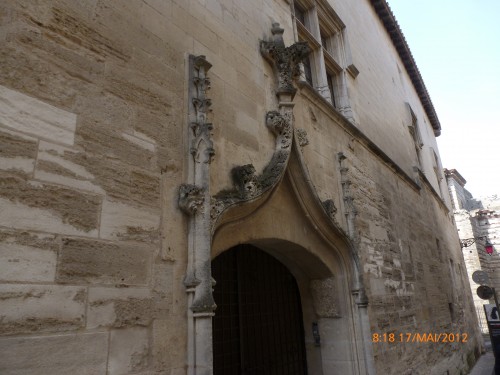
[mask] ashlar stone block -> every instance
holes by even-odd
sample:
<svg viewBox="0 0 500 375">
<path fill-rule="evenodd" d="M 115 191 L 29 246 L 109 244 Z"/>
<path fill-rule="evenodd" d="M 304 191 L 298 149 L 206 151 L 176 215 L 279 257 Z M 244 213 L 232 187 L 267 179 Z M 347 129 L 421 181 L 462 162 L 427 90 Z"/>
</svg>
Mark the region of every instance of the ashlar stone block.
<svg viewBox="0 0 500 375">
<path fill-rule="evenodd" d="M 90 288 L 88 301 L 89 305 L 88 309 L 87 328 L 91 329 L 99 327 L 112 327 L 119 328 L 129 326 L 147 326 L 151 323 L 153 314 L 151 293 L 149 289 L 143 288 Z"/>
<path fill-rule="evenodd" d="M 83 374 L 102 375 L 106 374 L 106 368 L 108 345 L 108 332 L 98 333 L 60 335 L 37 337 L 17 337 L 0 339 L 0 373 L 4 375 L 32 375 L 49 374 L 54 375 Z"/>
<path fill-rule="evenodd" d="M 30 174 L 33 172 L 37 150 L 37 139 L 32 137 L 26 136 L 21 133 L 9 130 L 9 129 L 0 127 L 0 170 L 13 170 L 20 171 L 26 174 Z"/>
<path fill-rule="evenodd" d="M 148 242 L 157 237 L 160 220 L 159 212 L 145 208 L 140 208 L 110 200 L 104 200 L 102 208 L 101 225 L 100 233 L 102 238 L 113 240 L 116 239 L 129 239 L 137 241 L 144 241 Z"/>
<path fill-rule="evenodd" d="M 146 245 L 127 242 L 121 242 L 115 243 L 104 241 L 75 238 L 63 238 L 57 271 L 56 280 L 61 283 L 92 284 L 135 285 L 147 285 L 152 254 L 152 248 Z"/>
<path fill-rule="evenodd" d="M 108 375 L 119 375 L 123 374 L 136 373 L 147 368 L 150 363 L 149 333 L 147 328 L 139 327 L 125 329 L 113 330 L 111 333 L 109 354 Z"/>
<path fill-rule="evenodd" d="M 0 172 L 2 183 L 0 187 L 0 205 L 2 209 L 0 213 L 0 225 L 7 227 L 12 227 L 57 233 L 74 234 L 91 236 L 96 235 L 101 202 L 101 197 L 54 185 L 44 184 L 34 181 L 29 181 L 17 175 L 6 172 Z"/>
<path fill-rule="evenodd" d="M 79 329 L 84 325 L 85 304 L 86 292 L 85 288 L 72 286 L 14 285 L 0 285 L 0 334 L 6 335 L 23 333 L 69 331 Z"/>
<path fill-rule="evenodd" d="M 0 230 L 0 280 L 11 282 L 53 282 L 55 277 L 58 243 L 54 235 L 11 231 L 6 231 Z"/>
<path fill-rule="evenodd" d="M 65 155 L 71 155 L 77 153 L 72 149 L 40 140 L 36 169 L 34 176 L 37 180 L 50 182 L 81 190 L 90 191 L 97 194 L 105 194 L 104 189 L 94 183 L 95 176 L 88 171 L 85 167 L 74 162 L 65 157 Z"/>
<path fill-rule="evenodd" d="M 74 144 L 74 138 L 76 126 L 76 115 L 53 106 L 19 92 L 0 85 L 0 124 L 15 130 L 21 131 L 38 137 L 53 140 L 70 145 Z"/>
</svg>

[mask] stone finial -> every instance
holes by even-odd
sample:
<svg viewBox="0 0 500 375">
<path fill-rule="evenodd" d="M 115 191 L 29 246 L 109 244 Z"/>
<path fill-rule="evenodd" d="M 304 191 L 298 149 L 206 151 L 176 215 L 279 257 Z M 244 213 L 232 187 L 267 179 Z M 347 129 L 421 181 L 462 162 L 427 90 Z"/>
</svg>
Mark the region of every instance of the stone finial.
<svg viewBox="0 0 500 375">
<path fill-rule="evenodd" d="M 284 29 L 280 28 L 279 23 L 273 23 L 271 31 L 273 35 L 269 41 L 261 41 L 260 46 L 261 53 L 275 68 L 278 80 L 278 94 L 285 93 L 293 95 L 296 90 L 293 85 L 293 79 L 300 75 L 299 64 L 312 51 L 306 42 L 298 42 L 286 48 L 283 39 Z"/>
</svg>

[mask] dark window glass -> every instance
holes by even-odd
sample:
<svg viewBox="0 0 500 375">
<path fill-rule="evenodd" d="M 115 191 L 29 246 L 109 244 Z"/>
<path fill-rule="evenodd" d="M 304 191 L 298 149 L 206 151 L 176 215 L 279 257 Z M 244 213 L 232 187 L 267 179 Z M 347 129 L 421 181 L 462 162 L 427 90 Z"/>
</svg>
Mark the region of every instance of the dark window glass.
<svg viewBox="0 0 500 375">
<path fill-rule="evenodd" d="M 305 18 L 306 10 L 300 5 L 296 2 L 294 4 L 295 11 L 295 15 L 298 21 L 299 20 L 305 27 Z"/>
<path fill-rule="evenodd" d="M 336 103 L 334 89 L 334 78 L 331 74 L 327 73 L 327 80 L 333 106 L 336 107 Z"/>
</svg>

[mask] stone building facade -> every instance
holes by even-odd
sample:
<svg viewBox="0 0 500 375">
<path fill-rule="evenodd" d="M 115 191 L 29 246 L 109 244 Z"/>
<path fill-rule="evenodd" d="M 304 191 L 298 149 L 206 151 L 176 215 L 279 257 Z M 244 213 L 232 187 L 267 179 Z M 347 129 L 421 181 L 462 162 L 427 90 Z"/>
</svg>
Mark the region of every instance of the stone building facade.
<svg viewBox="0 0 500 375">
<path fill-rule="evenodd" d="M 488 273 L 489 279 L 488 285 L 500 291 L 500 260 L 499 256 L 500 244 L 500 200 L 497 195 L 476 199 L 465 188 L 466 181 L 456 169 L 449 170 L 445 169 L 446 178 L 452 202 L 454 215 L 459 236 L 462 246 L 463 253 L 477 315 L 484 333 L 488 333 L 484 316 L 483 304 L 494 303 L 494 299 L 484 300 L 477 295 L 477 285 L 472 279 L 472 275 L 475 271 L 482 270 Z M 493 254 L 488 254 L 485 249 L 486 242 L 493 245 Z"/>
<path fill-rule="evenodd" d="M 436 143 L 441 127 L 413 57 L 385 0 L 130 0 L 9 0 L 0 2 L 0 374 L 219 374 L 223 373 L 282 374 L 463 374 L 476 360 L 481 346 L 468 283 Z M 452 334 L 453 343 L 433 335 Z"/>
</svg>

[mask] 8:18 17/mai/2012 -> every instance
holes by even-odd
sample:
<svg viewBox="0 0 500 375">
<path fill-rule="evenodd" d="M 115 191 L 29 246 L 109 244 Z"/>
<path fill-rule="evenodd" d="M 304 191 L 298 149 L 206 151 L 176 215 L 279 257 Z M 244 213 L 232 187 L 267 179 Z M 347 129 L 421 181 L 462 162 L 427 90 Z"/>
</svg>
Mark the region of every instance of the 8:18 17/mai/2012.
<svg viewBox="0 0 500 375">
<path fill-rule="evenodd" d="M 421 343 L 451 343 L 455 342 L 460 343 L 466 343 L 468 338 L 468 333 L 423 333 L 414 332 L 410 333 L 386 333 L 380 334 L 376 333 L 372 334 L 372 343 L 400 343 L 404 342 L 406 343 L 410 342 Z"/>
</svg>

